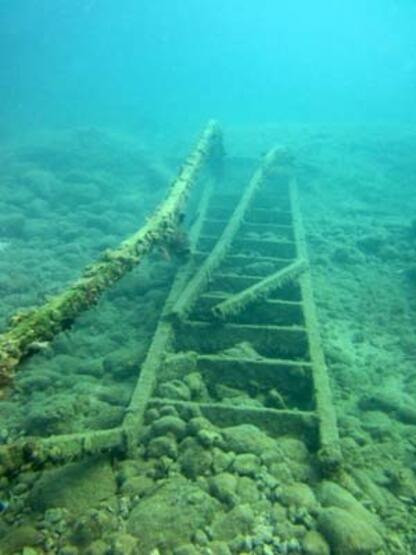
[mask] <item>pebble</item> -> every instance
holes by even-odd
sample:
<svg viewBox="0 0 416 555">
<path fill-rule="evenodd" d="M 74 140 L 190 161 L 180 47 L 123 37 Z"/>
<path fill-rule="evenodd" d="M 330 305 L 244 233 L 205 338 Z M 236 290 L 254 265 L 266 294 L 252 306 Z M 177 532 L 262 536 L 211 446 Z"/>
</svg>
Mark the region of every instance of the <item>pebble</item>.
<svg viewBox="0 0 416 555">
<path fill-rule="evenodd" d="M 28 485 L 22 482 L 20 483 L 18 483 L 13 489 L 13 493 L 16 495 L 21 495 L 25 493 L 28 489 Z"/>
</svg>

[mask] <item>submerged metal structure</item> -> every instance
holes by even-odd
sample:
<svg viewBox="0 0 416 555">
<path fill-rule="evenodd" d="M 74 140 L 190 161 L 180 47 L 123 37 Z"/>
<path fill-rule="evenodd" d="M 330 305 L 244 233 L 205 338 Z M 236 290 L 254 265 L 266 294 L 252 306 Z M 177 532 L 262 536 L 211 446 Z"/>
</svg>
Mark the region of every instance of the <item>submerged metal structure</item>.
<svg viewBox="0 0 416 555">
<path fill-rule="evenodd" d="M 263 159 L 246 187 L 230 192 L 212 176 L 207 178 L 200 197 L 196 220 L 190 231 L 191 255 L 186 263 L 179 268 L 166 301 L 144 363 L 137 370 L 137 382 L 121 425 L 112 429 L 45 438 L 25 438 L 0 448 L 0 474 L 65 462 L 100 452 L 135 453 L 147 409 L 165 404 L 204 415 L 219 427 L 246 422 L 255 424 L 277 438 L 281 435 L 292 434 L 303 438 L 317 453 L 324 471 L 333 472 L 342 461 L 334 408 L 318 330 L 305 242 L 298 202 L 294 168 L 290 157 L 284 149 L 272 149 Z M 138 234 L 93 266 L 92 283 L 87 272 L 81 280 L 77 290 L 89 291 L 85 284 L 96 283 L 99 268 L 112 268 L 101 288 L 110 285 L 157 243 L 170 240 L 191 185 L 203 163 L 219 164 L 222 152 L 221 135 L 216 124 L 210 123 L 193 153 L 182 169 L 165 203 Z M 202 377 L 204 387 L 191 398 L 182 398 L 175 387 L 186 377 L 196 373 Z M 9 376 L 8 351 L 5 335 L 0 343 L 3 376 Z M 42 316 L 51 318 L 50 328 L 52 335 L 62 327 L 47 310 Z M 95 303 L 98 293 L 86 294 Z M 25 339 L 21 352 L 28 347 Z"/>
</svg>

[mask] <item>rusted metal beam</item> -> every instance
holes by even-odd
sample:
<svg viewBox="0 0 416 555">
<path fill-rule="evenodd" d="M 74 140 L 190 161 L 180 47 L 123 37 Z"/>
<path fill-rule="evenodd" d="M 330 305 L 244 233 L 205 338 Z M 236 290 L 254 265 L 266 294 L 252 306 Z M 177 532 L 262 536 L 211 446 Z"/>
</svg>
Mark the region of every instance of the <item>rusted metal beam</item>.
<svg viewBox="0 0 416 555">
<path fill-rule="evenodd" d="M 306 263 L 304 259 L 299 259 L 285 267 L 259 281 L 253 285 L 231 296 L 225 300 L 212 307 L 212 312 L 215 317 L 225 320 L 230 316 L 234 316 L 242 311 L 252 303 L 264 297 L 275 289 L 297 278 L 306 268 Z"/>
<path fill-rule="evenodd" d="M 127 443 L 127 432 L 121 427 L 111 429 L 94 431 L 82 433 L 67 434 L 45 438 L 33 437 L 23 438 L 11 444 L 0 446 L 0 476 L 41 469 L 48 466 L 63 464 L 94 455 L 105 453 L 124 453 Z"/>
</svg>

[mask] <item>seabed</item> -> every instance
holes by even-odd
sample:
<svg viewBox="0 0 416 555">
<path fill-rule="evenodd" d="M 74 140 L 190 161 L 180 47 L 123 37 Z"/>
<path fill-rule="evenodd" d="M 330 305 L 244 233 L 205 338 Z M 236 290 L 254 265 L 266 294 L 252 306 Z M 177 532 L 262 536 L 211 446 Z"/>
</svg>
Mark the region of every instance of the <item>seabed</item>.
<svg viewBox="0 0 416 555">
<path fill-rule="evenodd" d="M 171 144 L 146 151 L 124 137 L 89 128 L 10 147 L 0 153 L 4 194 L 0 202 L 0 287 L 1 297 L 0 374 L 3 398 L 0 402 L 0 552 L 6 554 L 141 554 L 207 555 L 288 553 L 314 555 L 410 554 L 416 552 L 416 374 L 414 369 L 416 304 L 414 196 L 409 176 L 415 175 L 415 133 L 404 128 L 287 125 L 229 129 L 225 135 L 225 156 L 219 124 L 211 121 L 181 159 L 167 157 Z"/>
</svg>

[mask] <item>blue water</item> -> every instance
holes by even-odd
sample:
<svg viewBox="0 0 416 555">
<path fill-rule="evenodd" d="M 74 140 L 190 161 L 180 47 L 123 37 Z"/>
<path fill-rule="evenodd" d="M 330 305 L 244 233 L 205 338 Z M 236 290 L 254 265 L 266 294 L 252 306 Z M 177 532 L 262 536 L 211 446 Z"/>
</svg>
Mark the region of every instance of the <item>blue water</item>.
<svg viewBox="0 0 416 555">
<path fill-rule="evenodd" d="M 374 0 L 299 1 L 285 2 L 266 0 L 146 0 L 142 1 L 124 0 L 116 3 L 110 0 L 2 0 L 0 8 L 0 78 L 1 124 L 8 129 L 44 127 L 48 125 L 101 124 L 132 128 L 140 126 L 195 125 L 212 115 L 225 122 L 314 121 L 393 121 L 410 122 L 416 118 L 416 41 L 414 37 L 415 5 L 412 1 Z"/>
</svg>

